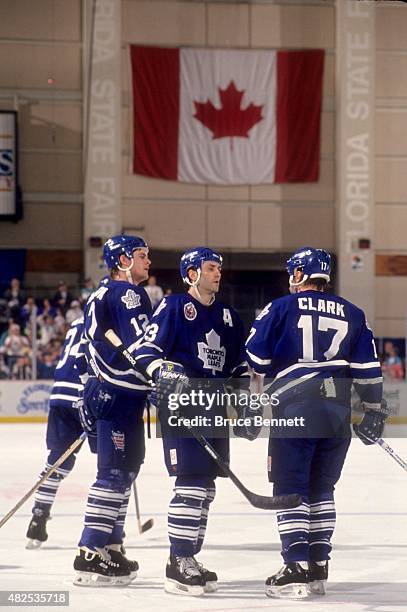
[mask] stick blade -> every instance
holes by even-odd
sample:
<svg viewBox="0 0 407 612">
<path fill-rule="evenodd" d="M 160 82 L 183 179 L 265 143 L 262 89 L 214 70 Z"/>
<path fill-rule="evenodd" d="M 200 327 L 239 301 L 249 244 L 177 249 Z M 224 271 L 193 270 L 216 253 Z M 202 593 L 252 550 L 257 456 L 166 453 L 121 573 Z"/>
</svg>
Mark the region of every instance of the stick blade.
<svg viewBox="0 0 407 612">
<path fill-rule="evenodd" d="M 154 520 L 152 518 L 148 520 L 141 526 L 141 528 L 140 533 L 144 533 L 152 528 L 154 524 Z"/>
<path fill-rule="evenodd" d="M 281 495 L 270 497 L 255 494 L 251 494 L 250 501 L 253 506 L 260 509 L 269 510 L 282 510 L 287 509 L 294 508 L 298 506 L 302 503 L 302 497 L 298 494 Z"/>
</svg>

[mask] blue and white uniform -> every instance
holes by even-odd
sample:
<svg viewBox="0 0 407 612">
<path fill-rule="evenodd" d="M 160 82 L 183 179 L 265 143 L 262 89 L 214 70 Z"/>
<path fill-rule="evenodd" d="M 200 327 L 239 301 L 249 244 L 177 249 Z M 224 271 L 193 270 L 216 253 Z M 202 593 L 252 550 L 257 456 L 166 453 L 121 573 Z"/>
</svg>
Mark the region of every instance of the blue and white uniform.
<svg viewBox="0 0 407 612">
<path fill-rule="evenodd" d="M 379 409 L 382 396 L 382 376 L 372 333 L 366 322 L 364 312 L 345 299 L 316 290 L 304 290 L 278 299 L 266 307 L 255 320 L 246 343 L 246 353 L 249 364 L 257 373 L 273 378 L 272 391 L 279 390 L 281 400 L 274 412 L 274 416 L 290 418 L 297 416 L 304 418 L 305 426 L 303 434 L 298 427 L 294 438 L 283 434 L 269 439 L 269 479 L 274 482 L 274 494 L 301 493 L 304 504 L 292 510 L 277 513 L 279 530 L 282 543 L 282 553 L 285 563 L 297 561 L 323 561 L 329 558 L 331 538 L 335 524 L 334 486 L 339 479 L 350 441 L 350 390 L 353 383 L 361 398 L 369 408 Z M 317 270 L 314 277 L 324 276 Z M 312 249 L 304 250 L 307 256 Z"/>
<path fill-rule="evenodd" d="M 96 481 L 90 489 L 83 530 L 79 545 L 93 550 L 122 542 L 124 521 L 132 482 L 137 475 L 145 456 L 144 425 L 143 416 L 149 385 L 141 375 L 129 367 L 128 363 L 110 344 L 105 337 L 105 332 L 111 328 L 119 335 L 124 345 L 133 349 L 141 338 L 151 313 L 150 301 L 144 289 L 124 280 L 109 279 L 88 298 L 84 314 L 85 326 L 86 351 L 89 378 L 84 388 L 84 402 L 96 419 L 98 448 L 98 469 Z"/>
<path fill-rule="evenodd" d="M 244 356 L 244 332 L 242 323 L 237 313 L 228 305 L 215 301 L 210 305 L 204 305 L 190 294 L 180 294 L 164 298 L 157 307 L 146 330 L 143 340 L 135 355 L 141 366 L 154 378 L 163 360 L 175 361 L 183 365 L 192 385 L 200 378 L 200 384 L 205 384 L 205 379 L 213 382 L 209 389 L 223 388 L 224 379 L 241 373 L 242 369 L 247 369 Z M 209 507 L 215 496 L 215 477 L 223 475 L 216 464 L 196 440 L 190 437 L 178 437 L 163 426 L 163 442 L 165 462 L 170 476 L 176 476 L 174 496 L 169 505 L 168 528 L 172 554 L 183 557 L 193 556 L 199 552 L 204 541 Z M 225 462 L 229 462 L 229 441 L 227 432 L 225 438 L 207 438 Z M 225 407 L 216 406 L 206 413 L 208 417 L 224 413 Z"/>
<path fill-rule="evenodd" d="M 81 348 L 84 320 L 81 318 L 74 321 L 67 333 L 62 349 L 60 358 L 55 371 L 55 377 L 50 397 L 50 405 L 47 424 L 46 441 L 49 452 L 46 465 L 41 475 L 56 461 L 83 432 L 76 405 L 83 392 L 81 377 L 86 371 L 86 362 Z M 68 475 L 75 464 L 77 450 L 36 490 L 33 512 L 38 508 L 43 509 L 48 516 L 62 479 Z M 95 439 L 90 437 L 89 441 L 92 451 L 96 451 Z"/>
<path fill-rule="evenodd" d="M 217 301 L 208 306 L 204 305 L 189 294 L 179 294 L 164 298 L 157 307 L 146 330 L 142 343 L 134 354 L 141 367 L 154 377 L 154 372 L 158 370 L 163 360 L 173 361 L 183 365 L 189 379 L 219 379 L 221 389 L 225 379 L 240 372 L 242 365 L 247 368 L 243 352 L 244 330 L 240 318 L 234 309 Z M 165 459 L 169 475 L 192 474 L 200 474 L 210 476 L 223 475 L 205 450 L 193 439 L 184 438 L 164 437 L 164 447 Z M 212 443 L 221 454 L 224 460 L 228 462 L 229 450 L 229 442 L 228 437 L 213 439 Z M 206 413 L 211 418 L 218 409 L 223 415 L 225 407 L 216 405 Z M 216 383 L 209 387 L 215 391 Z"/>
</svg>

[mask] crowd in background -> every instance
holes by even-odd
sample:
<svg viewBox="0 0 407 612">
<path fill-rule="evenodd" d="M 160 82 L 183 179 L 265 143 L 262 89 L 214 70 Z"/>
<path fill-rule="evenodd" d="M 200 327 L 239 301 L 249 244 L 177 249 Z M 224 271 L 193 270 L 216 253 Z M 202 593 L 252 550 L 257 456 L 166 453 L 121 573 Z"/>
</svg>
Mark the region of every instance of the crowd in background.
<svg viewBox="0 0 407 612">
<path fill-rule="evenodd" d="M 36 299 L 25 290 L 17 278 L 13 278 L 9 286 L 0 297 L 0 379 L 22 380 L 32 378 L 33 350 L 33 328 L 35 328 L 35 346 L 37 379 L 52 379 L 59 359 L 65 336 L 72 322 L 83 315 L 83 308 L 89 296 L 95 288 L 92 279 L 86 278 L 79 290 L 72 293 L 64 281 L 60 281 L 52 297 Z M 391 340 L 385 340 L 381 352 L 381 360 L 384 379 L 389 380 L 399 380 L 405 377 L 404 361 L 398 344 Z M 153 307 L 166 295 L 172 294 L 170 289 L 163 290 L 157 283 L 156 277 L 151 275 L 145 287 Z"/>
<path fill-rule="evenodd" d="M 33 348 L 35 348 L 36 357 L 37 379 L 48 379 L 53 378 L 55 369 L 59 359 L 63 342 L 68 329 L 72 321 L 83 315 L 83 305 L 94 288 L 91 279 L 86 279 L 78 295 L 72 294 L 64 281 L 60 281 L 52 297 L 47 297 L 37 300 L 22 287 L 19 279 L 13 278 L 0 299 L 0 378 L 13 380 L 28 379 L 32 377 Z"/>
</svg>

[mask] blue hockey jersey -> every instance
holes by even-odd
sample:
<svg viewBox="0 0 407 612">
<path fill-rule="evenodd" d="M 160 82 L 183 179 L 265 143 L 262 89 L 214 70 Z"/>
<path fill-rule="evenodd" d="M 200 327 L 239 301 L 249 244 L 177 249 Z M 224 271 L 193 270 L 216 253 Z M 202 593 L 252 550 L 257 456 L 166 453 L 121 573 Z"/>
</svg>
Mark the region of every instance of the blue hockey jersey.
<svg viewBox="0 0 407 612">
<path fill-rule="evenodd" d="M 136 358 L 151 377 L 165 359 L 180 363 L 185 367 L 187 375 L 192 378 L 226 378 L 232 375 L 240 375 L 240 370 L 246 368 L 244 352 L 244 329 L 240 318 L 234 309 L 217 301 L 208 306 L 202 304 L 189 294 L 178 294 L 164 298 L 155 309 L 141 344 L 135 353 Z"/>
<path fill-rule="evenodd" d="M 84 325 L 84 319 L 82 317 L 73 321 L 67 333 L 62 349 L 60 358 L 55 370 L 54 383 L 51 391 L 50 400 L 50 407 L 64 406 L 73 408 L 83 391 L 83 385 L 81 381 L 80 376 L 86 372 L 86 363 L 81 352 L 81 342 Z"/>
<path fill-rule="evenodd" d="M 371 408 L 377 408 L 380 404 L 382 393 L 382 375 L 372 334 L 362 310 L 343 298 L 312 290 L 308 290 L 280 298 L 266 306 L 256 319 L 246 342 L 247 361 L 257 373 L 272 377 L 276 381 L 294 378 L 301 382 L 314 378 L 351 379 L 362 400 Z"/>
<path fill-rule="evenodd" d="M 105 332 L 109 329 L 113 329 L 121 339 L 123 343 L 130 351 L 134 350 L 141 339 L 151 314 L 151 304 L 147 294 L 143 288 L 124 281 L 120 281 L 109 279 L 95 290 L 88 299 L 84 312 L 86 348 L 89 374 L 100 377 L 109 384 L 128 390 L 144 393 L 151 388 L 140 373 L 131 368 L 128 363 L 110 344 L 105 337 Z"/>
</svg>

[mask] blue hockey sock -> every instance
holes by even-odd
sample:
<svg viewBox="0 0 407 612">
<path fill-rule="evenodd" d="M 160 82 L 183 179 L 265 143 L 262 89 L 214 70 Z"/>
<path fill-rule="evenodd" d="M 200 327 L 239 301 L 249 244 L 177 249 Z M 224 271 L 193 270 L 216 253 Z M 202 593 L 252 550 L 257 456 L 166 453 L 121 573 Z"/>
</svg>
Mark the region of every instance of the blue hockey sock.
<svg viewBox="0 0 407 612">
<path fill-rule="evenodd" d="M 206 488 L 195 486 L 182 486 L 176 485 L 174 489 L 175 494 L 169 505 L 168 520 L 168 532 L 169 536 L 171 553 L 177 556 L 188 557 L 194 555 L 197 547 L 199 535 L 202 510 L 202 506 L 206 496 Z"/>
<path fill-rule="evenodd" d="M 310 517 L 310 506 L 308 502 L 308 498 L 304 497 L 301 505 L 293 509 L 284 510 L 277 512 L 277 523 L 282 545 L 282 555 L 285 563 L 300 561 L 309 561 L 309 539 Z"/>
<path fill-rule="evenodd" d="M 71 455 L 65 462 L 42 483 L 35 493 L 33 512 L 36 508 L 40 508 L 49 514 L 59 488 L 59 486 L 63 479 L 67 477 L 71 471 L 75 463 L 75 455 Z M 63 451 L 51 451 L 48 457 L 44 470 L 40 473 L 41 478 L 45 473 L 57 460 Z"/>
<path fill-rule="evenodd" d="M 200 522 L 198 539 L 196 548 L 194 552 L 194 555 L 199 553 L 202 547 L 205 537 L 208 518 L 209 511 L 209 507 L 215 498 L 216 492 L 215 482 L 212 482 L 212 486 L 209 486 L 206 490 L 206 497 L 202 505 L 201 517 Z"/>
<path fill-rule="evenodd" d="M 85 546 L 92 550 L 99 548 L 104 548 L 107 544 L 112 533 L 125 497 L 125 489 L 119 490 L 111 487 L 109 482 L 97 480 L 91 488 L 89 492 L 85 516 L 84 527 L 80 541 L 78 546 Z"/>
<path fill-rule="evenodd" d="M 310 560 L 317 561 L 328 560 L 332 548 L 331 543 L 331 539 L 336 523 L 336 514 L 334 498 L 332 493 L 328 493 L 312 497 L 310 507 Z"/>
<path fill-rule="evenodd" d="M 109 538 L 107 543 L 108 545 L 115 544 L 122 544 L 124 535 L 124 526 L 127 513 L 128 506 L 130 494 L 130 488 L 127 488 L 125 492 L 123 500 L 119 510 L 119 512 L 111 534 Z"/>
</svg>

